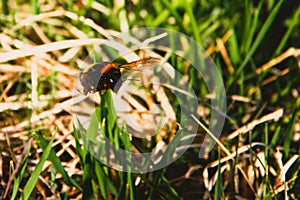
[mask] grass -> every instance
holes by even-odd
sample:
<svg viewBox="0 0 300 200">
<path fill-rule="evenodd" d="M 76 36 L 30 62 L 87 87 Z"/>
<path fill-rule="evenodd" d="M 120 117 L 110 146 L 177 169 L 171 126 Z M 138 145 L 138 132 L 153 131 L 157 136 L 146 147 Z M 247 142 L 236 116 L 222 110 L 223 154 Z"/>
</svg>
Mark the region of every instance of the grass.
<svg viewBox="0 0 300 200">
<path fill-rule="evenodd" d="M 268 0 L 235 2 L 231 1 L 167 1 L 163 0 L 147 1 L 57 1 L 41 2 L 34 0 L 29 2 L 1 1 L 0 42 L 0 169 L 0 199 L 188 199 L 214 198 L 219 199 L 299 199 L 299 137 L 300 133 L 299 108 L 300 103 L 299 92 L 300 60 L 299 25 L 300 5 L 294 2 Z M 200 74 L 180 56 L 164 51 L 150 50 L 152 55 L 160 56 L 174 69 L 180 72 L 184 77 L 176 77 L 165 85 L 165 89 L 154 94 L 148 85 L 129 101 L 132 109 L 128 114 L 133 118 L 149 112 L 150 108 L 160 109 L 158 124 L 162 125 L 164 117 L 169 120 L 165 128 L 155 127 L 156 134 L 149 139 L 138 139 L 129 135 L 132 130 L 128 123 L 117 124 L 118 109 L 114 103 L 114 94 L 110 91 L 98 94 L 92 102 L 98 106 L 87 129 L 84 124 L 75 123 L 72 114 L 74 110 L 73 104 L 77 99 L 72 94 L 77 75 L 88 62 L 107 60 L 121 56 L 120 62 L 131 61 L 143 56 L 144 52 L 128 48 L 127 54 L 120 55 L 119 48 L 126 44 L 115 36 L 137 27 L 160 27 L 172 29 L 189 36 L 199 43 L 215 63 L 223 78 L 227 99 L 226 121 L 220 137 L 213 139 L 216 144 L 213 149 L 199 159 L 199 150 L 206 135 L 211 133 L 207 129 L 211 113 L 209 92 Z M 131 162 L 130 157 L 109 160 L 107 155 L 113 155 L 113 151 L 108 151 L 103 140 L 93 141 L 95 131 L 101 124 L 102 138 L 106 137 L 118 148 L 131 152 L 148 152 L 166 149 L 162 160 L 170 160 L 177 147 L 186 148 L 185 143 L 175 132 L 179 130 L 187 136 L 196 134 L 192 144 L 176 161 L 158 170 L 145 173 L 133 173 L 133 167 L 121 172 L 105 165 L 97 159 L 111 162 L 115 167 L 122 162 Z M 167 85 L 185 81 L 192 87 L 199 102 L 195 116 L 188 118 L 180 108 L 183 103 L 174 96 L 174 89 Z M 191 124 L 199 125 L 197 133 L 180 128 L 180 118 Z M 96 151 L 89 151 L 84 144 L 89 143 Z M 173 42 L 169 50 L 178 45 Z M 161 70 L 156 75 L 165 76 Z M 98 46 L 107 43 L 104 49 Z M 91 59 L 86 59 L 87 55 L 92 55 Z M 131 84 L 140 84 L 133 80 Z M 189 98 L 189 94 L 180 94 Z"/>
</svg>

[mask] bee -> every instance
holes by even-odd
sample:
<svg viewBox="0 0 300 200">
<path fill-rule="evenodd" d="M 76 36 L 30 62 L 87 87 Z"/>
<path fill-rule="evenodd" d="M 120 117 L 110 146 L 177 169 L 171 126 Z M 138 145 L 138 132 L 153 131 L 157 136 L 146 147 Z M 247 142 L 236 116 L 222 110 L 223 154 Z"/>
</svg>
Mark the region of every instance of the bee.
<svg viewBox="0 0 300 200">
<path fill-rule="evenodd" d="M 79 80 L 83 88 L 83 92 L 86 96 L 88 93 L 103 92 L 110 90 L 117 92 L 123 83 L 121 69 L 128 70 L 135 69 L 139 69 L 146 66 L 152 66 L 156 65 L 160 63 L 160 58 L 149 57 L 125 64 L 119 66 L 115 63 L 103 62 L 93 64 L 88 67 L 81 72 L 79 76 Z"/>
</svg>

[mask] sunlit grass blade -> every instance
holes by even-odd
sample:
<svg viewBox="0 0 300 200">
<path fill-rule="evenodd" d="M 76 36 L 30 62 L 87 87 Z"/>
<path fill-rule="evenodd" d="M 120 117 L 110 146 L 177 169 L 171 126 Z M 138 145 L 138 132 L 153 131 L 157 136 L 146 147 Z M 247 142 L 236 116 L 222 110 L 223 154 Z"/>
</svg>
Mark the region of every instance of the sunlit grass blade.
<svg viewBox="0 0 300 200">
<path fill-rule="evenodd" d="M 32 11 L 34 15 L 35 14 L 36 15 L 40 13 L 40 9 L 39 2 L 38 0 L 31 0 Z"/>
<path fill-rule="evenodd" d="M 67 185 L 73 186 L 77 187 L 81 192 L 82 190 L 82 189 L 68 174 L 62 164 L 60 160 L 55 153 L 55 151 L 51 149 L 49 157 L 49 159 L 52 163 L 52 164 L 57 171 L 61 173 L 64 180 Z M 38 145 L 44 150 L 45 150 L 48 144 L 49 144 L 43 136 L 39 134 L 35 134 L 34 136 L 36 140 L 37 142 L 38 140 Z"/>
<path fill-rule="evenodd" d="M 271 148 L 271 149 L 275 147 L 276 143 L 277 145 L 279 141 L 281 134 L 280 136 L 282 129 L 280 126 L 278 126 L 273 136 L 270 144 Z"/>
<path fill-rule="evenodd" d="M 229 43 L 229 53 L 231 60 L 233 64 L 234 65 L 235 65 L 241 61 L 241 57 L 239 49 L 239 45 L 237 37 L 234 29 L 231 29 L 231 33 L 232 33 L 228 41 Z"/>
<path fill-rule="evenodd" d="M 43 152 L 43 153 L 33 172 L 31 173 L 30 177 L 25 186 L 22 194 L 21 199 L 25 200 L 29 199 L 30 196 L 34 188 L 35 187 L 38 180 L 39 176 L 42 171 L 43 166 L 46 161 L 48 158 L 50 154 L 52 145 L 55 138 L 55 135 L 54 135 L 49 143 Z"/>
<path fill-rule="evenodd" d="M 84 166 L 87 153 L 88 153 L 87 149 L 83 147 L 82 146 L 80 142 L 80 135 L 85 134 L 84 128 L 82 126 L 79 120 L 77 118 L 78 130 L 74 125 L 74 136 L 76 144 L 76 145 L 75 149 L 77 154 L 79 157 L 81 165 Z"/>
</svg>

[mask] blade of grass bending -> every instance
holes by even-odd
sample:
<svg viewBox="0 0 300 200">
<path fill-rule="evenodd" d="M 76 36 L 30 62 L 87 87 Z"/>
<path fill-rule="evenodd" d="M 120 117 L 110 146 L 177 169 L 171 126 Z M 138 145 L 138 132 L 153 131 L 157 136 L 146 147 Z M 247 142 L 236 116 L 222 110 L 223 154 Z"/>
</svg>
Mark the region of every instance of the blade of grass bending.
<svg viewBox="0 0 300 200">
<path fill-rule="evenodd" d="M 60 160 L 56 155 L 54 151 L 51 149 L 49 157 L 50 160 L 56 170 L 61 173 L 64 180 L 66 184 L 70 186 L 74 186 L 81 191 L 82 191 L 82 189 L 68 174 L 62 164 Z M 48 144 L 49 144 L 45 138 L 41 135 L 39 134 L 35 134 L 34 137 L 38 142 L 39 147 L 45 150 Z"/>
<path fill-rule="evenodd" d="M 49 143 L 45 149 L 42 155 L 40 160 L 36 166 L 30 177 L 25 186 L 22 194 L 21 199 L 28 200 L 38 180 L 38 178 L 40 174 L 42 171 L 43 166 L 45 162 L 48 158 L 50 154 L 52 145 L 55 138 L 55 133 L 54 135 Z M 34 136 L 36 134 L 35 132 Z"/>
</svg>

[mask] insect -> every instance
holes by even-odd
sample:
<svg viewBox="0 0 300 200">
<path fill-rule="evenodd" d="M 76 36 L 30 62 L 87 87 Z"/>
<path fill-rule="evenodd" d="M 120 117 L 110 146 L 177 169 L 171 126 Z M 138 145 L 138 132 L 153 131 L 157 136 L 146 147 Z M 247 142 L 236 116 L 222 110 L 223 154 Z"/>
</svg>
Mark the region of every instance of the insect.
<svg viewBox="0 0 300 200">
<path fill-rule="evenodd" d="M 79 78 L 80 82 L 83 87 L 83 92 L 85 95 L 89 93 L 101 92 L 105 92 L 105 91 L 110 89 L 117 93 L 122 84 L 122 76 L 121 69 L 129 70 L 134 69 L 139 69 L 140 67 L 158 65 L 161 59 L 157 58 L 150 57 L 146 58 L 125 64 L 119 66 L 114 63 L 104 62 L 92 64 L 81 72 Z"/>
</svg>

